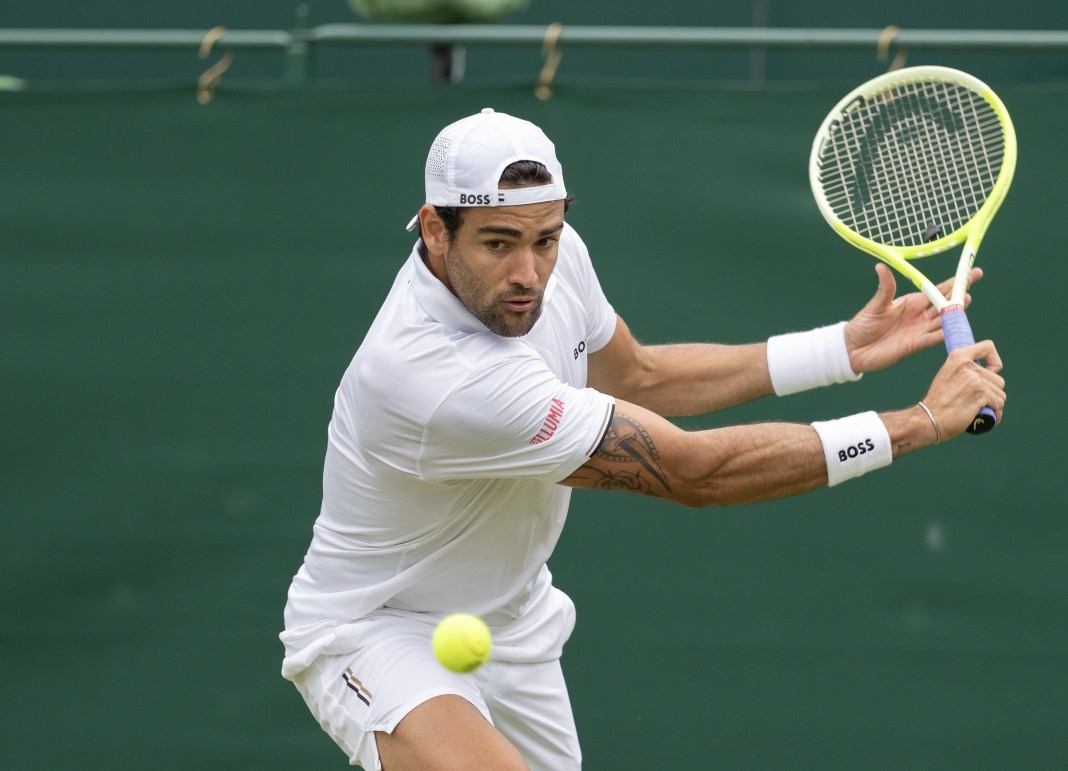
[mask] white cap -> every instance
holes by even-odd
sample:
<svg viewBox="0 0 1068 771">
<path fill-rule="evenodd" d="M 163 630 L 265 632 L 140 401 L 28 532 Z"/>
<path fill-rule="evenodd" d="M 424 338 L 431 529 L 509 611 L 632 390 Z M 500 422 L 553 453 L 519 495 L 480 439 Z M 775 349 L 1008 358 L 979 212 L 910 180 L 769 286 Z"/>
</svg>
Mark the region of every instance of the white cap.
<svg viewBox="0 0 1068 771">
<path fill-rule="evenodd" d="M 438 135 L 430 149 L 425 166 L 426 203 L 441 206 L 510 206 L 561 200 L 567 197 L 561 166 L 556 156 L 555 147 L 541 129 L 532 123 L 485 107 L 480 113 L 460 120 L 444 128 Z M 554 181 L 549 185 L 501 190 L 498 185 L 502 173 L 509 164 L 523 160 L 535 161 L 545 166 Z M 407 230 L 411 230 L 418 224 L 418 214 L 408 223 Z"/>
</svg>

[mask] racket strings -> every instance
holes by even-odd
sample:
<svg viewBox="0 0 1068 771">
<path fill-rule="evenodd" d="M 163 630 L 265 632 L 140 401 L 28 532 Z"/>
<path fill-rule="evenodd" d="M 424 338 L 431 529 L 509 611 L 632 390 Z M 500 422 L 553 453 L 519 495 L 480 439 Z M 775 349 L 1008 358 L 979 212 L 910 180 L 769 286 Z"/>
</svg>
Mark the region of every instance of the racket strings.
<svg viewBox="0 0 1068 771">
<path fill-rule="evenodd" d="M 901 84 L 865 100 L 858 100 L 845 109 L 821 151 L 819 179 L 824 195 L 835 214 L 852 230 L 874 241 L 897 246 L 917 246 L 950 234 L 970 220 L 983 206 L 1000 172 L 1005 142 L 1001 121 L 991 105 L 979 94 L 954 83 L 931 81 Z"/>
</svg>

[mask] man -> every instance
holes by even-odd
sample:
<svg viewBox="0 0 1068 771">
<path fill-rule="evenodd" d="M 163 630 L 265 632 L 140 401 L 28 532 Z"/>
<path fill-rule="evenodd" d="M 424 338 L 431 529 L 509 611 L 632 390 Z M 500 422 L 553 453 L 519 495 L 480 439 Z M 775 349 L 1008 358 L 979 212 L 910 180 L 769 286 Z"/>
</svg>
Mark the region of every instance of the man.
<svg viewBox="0 0 1068 771">
<path fill-rule="evenodd" d="M 431 146 L 425 169 L 426 203 L 409 225 L 421 235 L 339 386 L 328 434 L 322 507 L 307 556 L 291 586 L 285 617 L 283 674 L 297 685 L 313 714 L 355 764 L 374 769 L 578 769 L 582 759 L 558 658 L 574 624 L 574 606 L 552 583 L 546 564 L 564 525 L 571 487 L 632 491 L 692 506 L 728 505 L 777 498 L 844 481 L 961 432 L 981 407 L 989 404 L 1000 418 L 1006 397 L 995 345 L 986 341 L 953 353 L 937 373 L 923 402 L 897 411 L 862 414 L 811 425 L 772 423 L 687 432 L 662 417 L 706 413 L 754 399 L 858 378 L 941 340 L 937 316 L 918 292 L 898 299 L 891 271 L 879 265 L 877 294 L 850 322 L 749 345 L 641 345 L 607 303 L 582 240 L 564 221 L 569 199 L 554 146 L 535 125 L 488 109 L 446 127 Z M 434 660 L 429 639 L 438 620 L 456 610 L 484 617 L 494 634 L 492 659 L 472 675 L 449 673 Z"/>
</svg>

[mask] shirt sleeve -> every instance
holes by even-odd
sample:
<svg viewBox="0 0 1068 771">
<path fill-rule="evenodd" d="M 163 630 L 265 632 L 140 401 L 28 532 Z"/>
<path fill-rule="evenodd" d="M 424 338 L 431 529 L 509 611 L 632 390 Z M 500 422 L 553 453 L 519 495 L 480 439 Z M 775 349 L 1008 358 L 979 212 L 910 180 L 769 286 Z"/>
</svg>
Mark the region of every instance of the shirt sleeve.
<svg viewBox="0 0 1068 771">
<path fill-rule="evenodd" d="M 559 270 L 568 272 L 571 283 L 579 294 L 587 313 L 588 329 L 586 339 L 588 350 L 596 351 L 608 344 L 616 329 L 617 317 L 614 308 L 608 300 L 600 284 L 587 248 L 578 233 L 566 224 L 562 239 L 562 246 L 569 258 L 558 266 Z"/>
<path fill-rule="evenodd" d="M 612 397 L 587 388 L 575 388 L 560 381 L 540 359 L 533 357 L 512 357 L 474 373 L 445 398 L 426 425 L 419 455 L 419 474 L 428 481 L 509 477 L 559 482 L 586 462 L 601 442 L 609 424 L 614 404 Z"/>
</svg>

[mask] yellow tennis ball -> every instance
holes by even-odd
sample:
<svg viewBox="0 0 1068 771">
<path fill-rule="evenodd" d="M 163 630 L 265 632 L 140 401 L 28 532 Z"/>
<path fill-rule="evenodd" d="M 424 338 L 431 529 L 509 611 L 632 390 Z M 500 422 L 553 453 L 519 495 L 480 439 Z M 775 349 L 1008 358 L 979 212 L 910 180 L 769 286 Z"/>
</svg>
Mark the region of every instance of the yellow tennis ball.
<svg viewBox="0 0 1068 771">
<path fill-rule="evenodd" d="M 442 665 L 452 671 L 460 673 L 473 672 L 488 660 L 491 648 L 491 636 L 488 628 L 482 620 L 474 615 L 459 613 L 447 616 L 438 624 L 433 635 L 432 643 L 435 656 Z"/>
</svg>

